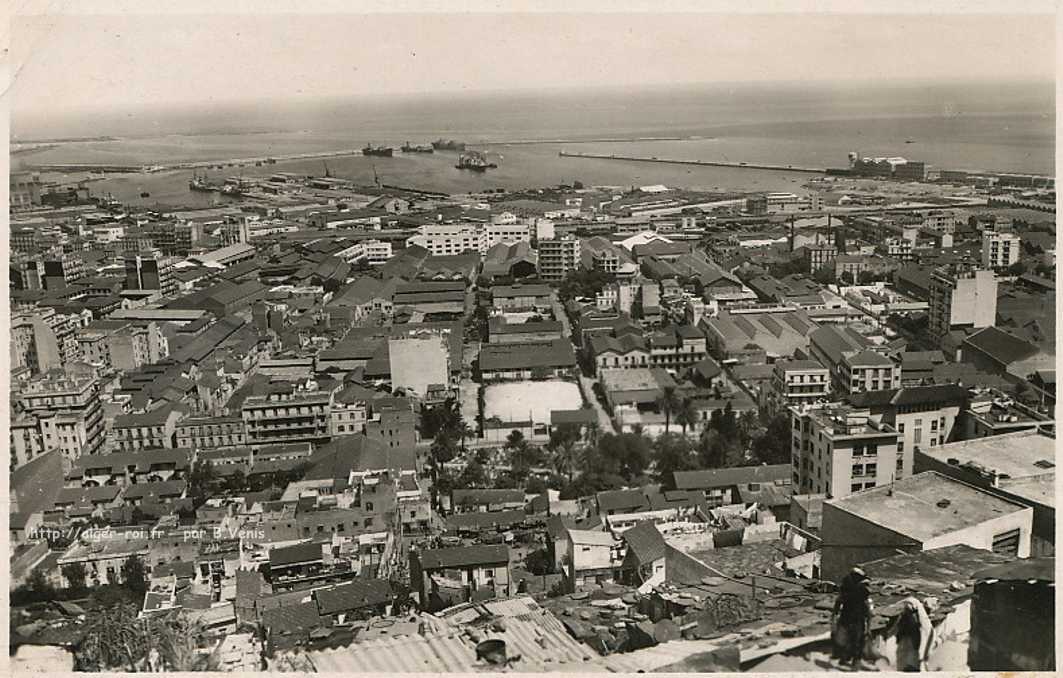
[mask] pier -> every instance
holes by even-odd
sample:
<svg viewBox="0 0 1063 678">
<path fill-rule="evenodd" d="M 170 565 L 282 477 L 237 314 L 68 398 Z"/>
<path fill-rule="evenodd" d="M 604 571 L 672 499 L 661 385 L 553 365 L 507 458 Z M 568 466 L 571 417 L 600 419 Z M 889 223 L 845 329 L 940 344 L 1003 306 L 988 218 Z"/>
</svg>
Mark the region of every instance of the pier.
<svg viewBox="0 0 1063 678">
<path fill-rule="evenodd" d="M 573 153 L 562 151 L 558 155 L 562 157 L 614 160 L 624 161 L 712 167 L 721 167 L 764 170 L 769 171 L 797 172 L 815 174 L 826 174 L 827 169 L 790 165 L 785 166 L 781 165 L 754 163 L 718 161 L 667 159 L 652 157 L 643 157 L 585 153 Z"/>
</svg>

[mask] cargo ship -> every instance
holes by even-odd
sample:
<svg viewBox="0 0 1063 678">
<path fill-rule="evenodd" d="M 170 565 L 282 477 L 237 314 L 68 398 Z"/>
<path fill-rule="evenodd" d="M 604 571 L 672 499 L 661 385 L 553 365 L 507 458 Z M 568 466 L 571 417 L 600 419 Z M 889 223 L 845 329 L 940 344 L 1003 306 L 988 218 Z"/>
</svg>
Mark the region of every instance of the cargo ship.
<svg viewBox="0 0 1063 678">
<path fill-rule="evenodd" d="M 412 145 L 407 141 L 401 148 L 402 153 L 434 153 L 434 147 L 428 144 L 416 145 Z"/>
<path fill-rule="evenodd" d="M 364 156 L 389 157 L 393 157 L 393 149 L 389 147 L 379 146 L 373 146 L 371 143 L 361 150 Z"/>
<path fill-rule="evenodd" d="M 464 142 L 460 142 L 453 140 L 438 139 L 430 144 L 436 150 L 442 150 L 463 152 L 466 146 Z"/>
<path fill-rule="evenodd" d="M 483 172 L 489 169 L 498 167 L 496 163 L 490 162 L 485 154 L 479 151 L 469 151 L 459 155 L 458 163 L 455 167 L 459 169 L 479 172 Z"/>
</svg>

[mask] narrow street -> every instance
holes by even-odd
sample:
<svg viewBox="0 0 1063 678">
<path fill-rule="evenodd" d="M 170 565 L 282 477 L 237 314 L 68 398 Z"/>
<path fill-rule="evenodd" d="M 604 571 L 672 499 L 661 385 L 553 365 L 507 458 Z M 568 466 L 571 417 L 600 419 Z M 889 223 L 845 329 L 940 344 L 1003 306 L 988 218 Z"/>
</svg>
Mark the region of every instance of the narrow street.
<svg viewBox="0 0 1063 678">
<path fill-rule="evenodd" d="M 599 402 L 594 391 L 594 386 L 598 383 L 595 378 L 584 376 L 581 371 L 579 377 L 580 389 L 585 402 L 590 403 L 597 415 L 601 433 L 616 433 L 611 418 Z M 579 347 L 573 341 L 571 325 L 563 306 L 557 298 L 555 293 L 552 303 L 553 311 L 556 319 L 562 323 L 563 329 L 563 336 L 567 337 L 578 351 Z"/>
</svg>

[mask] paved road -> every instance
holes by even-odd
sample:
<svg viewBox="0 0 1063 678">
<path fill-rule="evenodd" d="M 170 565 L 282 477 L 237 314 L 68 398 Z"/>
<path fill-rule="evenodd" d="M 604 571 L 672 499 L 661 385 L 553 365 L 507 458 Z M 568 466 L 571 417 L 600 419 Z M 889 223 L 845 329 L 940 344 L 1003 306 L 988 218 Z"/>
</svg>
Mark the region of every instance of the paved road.
<svg viewBox="0 0 1063 678">
<path fill-rule="evenodd" d="M 595 378 L 586 377 L 582 373 L 579 375 L 581 392 L 585 401 L 590 403 L 597 414 L 601 433 L 616 433 L 611 419 L 598 400 L 594 391 L 594 386 L 597 382 Z M 572 332 L 571 325 L 562 305 L 557 299 L 555 294 L 553 305 L 553 311 L 556 319 L 563 324 L 563 335 L 572 340 Z"/>
<path fill-rule="evenodd" d="M 614 433 L 616 432 L 611 419 L 598 400 L 594 392 L 594 385 L 598 381 L 580 374 L 580 384 L 582 393 L 585 400 L 590 402 L 597 414 L 601 433 Z"/>
</svg>

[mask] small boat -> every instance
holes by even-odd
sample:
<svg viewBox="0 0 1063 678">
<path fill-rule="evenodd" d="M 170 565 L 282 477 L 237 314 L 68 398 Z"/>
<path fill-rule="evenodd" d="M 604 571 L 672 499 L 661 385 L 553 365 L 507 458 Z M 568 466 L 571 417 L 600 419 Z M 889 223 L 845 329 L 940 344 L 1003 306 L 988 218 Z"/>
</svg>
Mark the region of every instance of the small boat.
<svg viewBox="0 0 1063 678">
<path fill-rule="evenodd" d="M 148 198 L 150 197 L 150 193 L 146 191 L 141 191 L 139 195 L 140 198 Z"/>
</svg>

